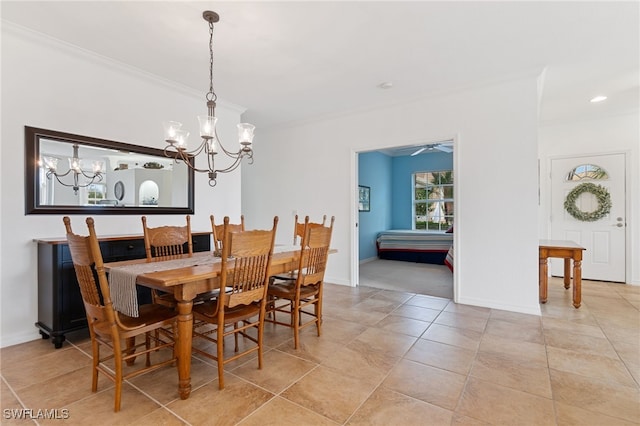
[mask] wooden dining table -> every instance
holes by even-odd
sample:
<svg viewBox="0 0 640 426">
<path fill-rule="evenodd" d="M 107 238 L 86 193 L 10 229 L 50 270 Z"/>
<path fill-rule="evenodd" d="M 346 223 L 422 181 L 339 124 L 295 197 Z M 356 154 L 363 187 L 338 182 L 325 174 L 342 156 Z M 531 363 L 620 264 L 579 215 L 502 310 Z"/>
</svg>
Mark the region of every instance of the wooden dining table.
<svg viewBox="0 0 640 426">
<path fill-rule="evenodd" d="M 194 298 L 199 294 L 208 292 L 219 288 L 219 277 L 222 263 L 218 262 L 145 273 L 136 276 L 136 284 L 166 292 L 172 293 L 177 301 L 178 325 L 178 336 L 176 341 L 178 362 L 179 394 L 181 399 L 187 399 L 191 391 L 191 376 L 190 378 L 193 317 L 192 310 Z M 284 251 L 278 251 L 276 246 L 276 251 L 273 255 L 269 275 L 281 274 L 297 269 L 300 250 L 290 247 Z M 108 271 L 112 268 L 151 262 L 163 262 L 155 260 L 138 259 L 125 261 L 106 263 L 104 268 Z M 213 252 L 201 252 L 190 255 L 184 255 L 181 257 L 198 257 L 213 256 Z"/>
</svg>

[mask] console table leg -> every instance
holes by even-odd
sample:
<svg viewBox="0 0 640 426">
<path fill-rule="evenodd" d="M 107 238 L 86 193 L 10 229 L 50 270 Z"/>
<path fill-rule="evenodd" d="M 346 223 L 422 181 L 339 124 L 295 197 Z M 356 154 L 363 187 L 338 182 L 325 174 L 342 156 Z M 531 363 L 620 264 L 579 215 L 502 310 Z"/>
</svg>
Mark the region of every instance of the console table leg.
<svg viewBox="0 0 640 426">
<path fill-rule="evenodd" d="M 540 303 L 547 303 L 547 290 L 548 284 L 547 279 L 548 281 L 547 272 L 548 274 L 547 258 L 542 256 L 539 260 L 539 299 Z"/>
<path fill-rule="evenodd" d="M 574 260 L 573 277 L 573 306 L 578 309 L 581 305 L 581 260 Z"/>
<path fill-rule="evenodd" d="M 570 287 L 571 271 L 571 263 L 570 265 L 571 259 L 569 258 L 564 258 L 564 277 L 563 275 L 564 283 L 564 287 L 565 289 L 569 289 Z"/>
</svg>

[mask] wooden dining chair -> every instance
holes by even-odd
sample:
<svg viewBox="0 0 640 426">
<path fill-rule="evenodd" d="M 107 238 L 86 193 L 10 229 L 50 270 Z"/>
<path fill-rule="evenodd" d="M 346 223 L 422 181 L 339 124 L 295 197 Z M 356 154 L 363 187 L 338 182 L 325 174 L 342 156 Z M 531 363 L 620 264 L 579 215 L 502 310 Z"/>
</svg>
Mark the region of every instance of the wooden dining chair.
<svg viewBox="0 0 640 426">
<path fill-rule="evenodd" d="M 316 227 L 325 226 L 327 216 L 323 214 L 323 218 L 321 223 L 308 222 L 308 216 L 305 217 L 306 220 L 303 222 L 298 222 L 299 217 L 296 213 L 294 223 L 293 241 L 293 245 L 299 245 L 304 234 L 304 230 L 309 227 Z"/>
<path fill-rule="evenodd" d="M 299 217 L 296 213 L 294 220 L 293 245 L 297 246 L 301 244 L 303 235 L 305 230 L 310 228 L 317 227 L 324 227 L 325 225 L 327 216 L 323 215 L 322 222 L 309 222 L 309 216 L 305 216 L 304 222 L 298 222 Z M 272 277 L 272 279 L 278 280 L 282 280 L 295 281 L 297 271 L 291 271 L 284 274 L 279 274 Z"/>
<path fill-rule="evenodd" d="M 236 224 L 231 224 L 228 216 L 225 216 L 222 224 L 216 224 L 215 221 L 214 215 L 211 215 L 210 218 L 213 236 L 214 251 L 214 255 L 221 256 L 222 251 L 222 247 L 224 239 L 225 231 L 228 232 L 245 231 L 245 224 L 243 215 L 240 216 L 240 223 Z"/>
<path fill-rule="evenodd" d="M 163 226 L 151 228 L 147 226 L 147 220 L 146 216 L 141 216 L 144 236 L 145 252 L 148 260 L 156 259 L 165 260 L 176 258 L 184 254 L 193 254 L 193 248 L 190 221 L 190 216 L 186 215 L 186 226 Z M 160 291 L 155 289 L 151 289 L 152 298 L 151 302 L 174 308 L 177 303 L 172 294 Z"/>
<path fill-rule="evenodd" d="M 104 374 L 115 383 L 115 396 L 114 411 L 119 412 L 121 405 L 122 381 L 176 362 L 174 341 L 167 337 L 155 341 L 155 345 L 151 347 L 151 341 L 157 338 L 150 333 L 168 325 L 173 327 L 173 335 L 177 335 L 176 312 L 165 306 L 154 304 L 140 305 L 138 317 L 130 317 L 119 313 L 113 309 L 109 286 L 98 241 L 94 227 L 94 220 L 90 217 L 86 219 L 89 235 L 84 237 L 73 233 L 69 217 L 63 217 L 66 230 L 66 236 L 85 308 L 92 347 L 92 392 L 97 392 L 98 372 Z M 165 348 L 173 348 L 173 355 L 155 364 L 151 364 L 151 353 Z M 146 366 L 124 374 L 123 363 L 132 364 L 139 355 L 146 355 Z M 136 345 L 134 340 L 138 336 L 145 336 L 144 342 Z M 101 346 L 108 348 L 110 352 L 102 357 L 100 352 Z M 115 367 L 104 363 L 114 359 Z M 143 346 L 144 350 L 137 352 Z"/>
<path fill-rule="evenodd" d="M 299 349 L 299 333 L 302 328 L 315 324 L 317 328 L 317 335 L 321 336 L 323 287 L 324 276 L 329 252 L 332 233 L 335 218 L 332 216 L 329 227 L 317 226 L 308 227 L 303 233 L 298 266 L 294 280 L 280 280 L 272 277 L 268 292 L 268 307 L 267 311 L 270 315 L 267 321 L 293 328 L 294 340 L 294 348 Z M 283 312 L 289 314 L 289 322 L 284 322 L 277 321 L 276 312 Z M 313 311 L 308 310 L 313 306 Z M 287 301 L 282 305 L 281 301 Z"/>
<path fill-rule="evenodd" d="M 226 232 L 222 248 L 219 286 L 227 291 L 221 291 L 218 298 L 193 307 L 194 319 L 215 327 L 194 327 L 194 340 L 203 339 L 216 345 L 216 354 L 210 353 L 193 345 L 193 351 L 217 361 L 218 371 L 219 389 L 224 389 L 224 364 L 256 351 L 258 355 L 258 368 L 262 369 L 263 359 L 263 332 L 269 274 L 278 220 L 276 215 L 271 230 L 253 230 L 241 232 Z M 235 338 L 234 356 L 224 357 L 224 338 L 231 335 Z M 239 353 L 237 339 L 240 335 L 250 342 L 247 348 Z M 248 333 L 248 329 L 256 329 L 258 333 L 255 337 Z"/>
</svg>

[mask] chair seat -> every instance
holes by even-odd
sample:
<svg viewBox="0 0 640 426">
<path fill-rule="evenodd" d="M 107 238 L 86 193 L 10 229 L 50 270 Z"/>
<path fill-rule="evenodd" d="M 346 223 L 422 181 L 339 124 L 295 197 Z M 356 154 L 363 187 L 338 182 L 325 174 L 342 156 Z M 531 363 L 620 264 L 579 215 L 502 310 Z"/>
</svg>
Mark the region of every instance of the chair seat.
<svg viewBox="0 0 640 426">
<path fill-rule="evenodd" d="M 271 276 L 272 281 L 273 280 L 294 281 L 297 279 L 297 271 L 286 274 L 277 275 Z"/>
<path fill-rule="evenodd" d="M 170 324 L 178 314 L 171 308 L 156 304 L 139 305 L 139 317 L 131 317 L 120 313 L 118 317 L 122 325 L 128 329 L 139 329 L 152 324 L 163 323 Z M 97 333 L 103 335 L 108 335 L 111 333 L 110 324 L 106 322 L 98 322 L 93 325 Z M 127 331 L 121 331 L 120 335 L 125 335 Z"/>
<path fill-rule="evenodd" d="M 268 291 L 268 295 L 274 296 L 278 298 L 290 299 L 291 300 L 295 298 L 296 288 L 295 281 L 288 281 L 290 282 L 275 283 L 269 286 Z M 318 286 L 314 285 L 310 285 L 306 286 L 302 286 L 300 289 L 300 296 L 304 299 L 313 296 L 317 294 L 319 290 Z"/>
<path fill-rule="evenodd" d="M 231 308 L 226 308 L 224 313 L 225 323 L 229 324 L 241 321 L 252 317 L 260 313 L 260 302 L 255 302 L 248 305 L 241 305 Z M 216 318 L 218 309 L 217 305 L 218 303 L 217 299 L 212 301 L 207 301 L 201 304 L 193 306 L 193 311 L 195 315 L 199 314 L 209 318 Z"/>
</svg>

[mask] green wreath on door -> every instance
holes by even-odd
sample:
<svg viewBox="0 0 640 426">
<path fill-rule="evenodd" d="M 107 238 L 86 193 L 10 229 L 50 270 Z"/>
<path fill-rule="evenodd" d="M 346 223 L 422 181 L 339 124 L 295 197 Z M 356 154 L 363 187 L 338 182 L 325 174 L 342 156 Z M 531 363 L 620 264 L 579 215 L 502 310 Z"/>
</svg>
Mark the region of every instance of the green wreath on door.
<svg viewBox="0 0 640 426">
<path fill-rule="evenodd" d="M 591 183 L 582 183 L 569 192 L 566 197 L 564 203 L 565 210 L 573 217 L 578 220 L 588 222 L 596 221 L 609 214 L 611 207 L 611 199 L 610 194 L 605 187 Z M 584 212 L 577 207 L 576 202 L 579 196 L 584 193 L 590 193 L 595 196 L 598 203 L 598 208 L 591 212 Z"/>
</svg>

